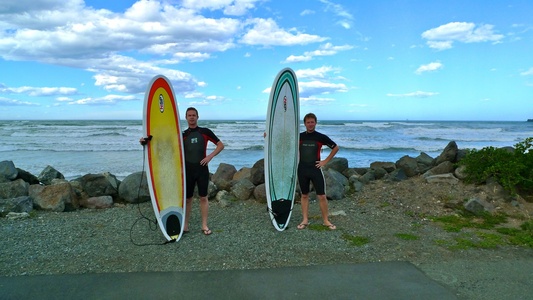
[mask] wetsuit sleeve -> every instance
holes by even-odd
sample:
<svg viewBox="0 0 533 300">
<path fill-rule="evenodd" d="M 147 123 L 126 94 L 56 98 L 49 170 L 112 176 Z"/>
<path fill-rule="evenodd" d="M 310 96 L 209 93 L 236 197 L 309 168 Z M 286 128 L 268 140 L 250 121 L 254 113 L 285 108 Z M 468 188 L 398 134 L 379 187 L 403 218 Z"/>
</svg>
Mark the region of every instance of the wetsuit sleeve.
<svg viewBox="0 0 533 300">
<path fill-rule="evenodd" d="M 206 128 L 202 128 L 202 134 L 210 141 L 216 145 L 220 140 L 210 129 Z"/>
<path fill-rule="evenodd" d="M 337 147 L 337 144 L 333 141 L 326 135 L 322 134 L 322 139 L 321 143 L 327 146 L 331 149 L 335 148 L 336 145 Z"/>
</svg>

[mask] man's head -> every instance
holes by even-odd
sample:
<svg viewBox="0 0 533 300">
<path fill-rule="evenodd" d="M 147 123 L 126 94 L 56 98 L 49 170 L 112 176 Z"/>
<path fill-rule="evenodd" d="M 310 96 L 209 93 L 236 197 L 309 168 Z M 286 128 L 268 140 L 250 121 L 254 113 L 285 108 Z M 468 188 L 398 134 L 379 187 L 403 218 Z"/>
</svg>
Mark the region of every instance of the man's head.
<svg viewBox="0 0 533 300">
<path fill-rule="evenodd" d="M 315 114 L 313 113 L 309 113 L 304 116 L 304 124 L 306 128 L 307 132 L 313 132 L 315 129 L 317 122 L 317 118 Z"/>
<path fill-rule="evenodd" d="M 197 109 L 193 107 L 190 107 L 186 109 L 185 117 L 190 128 L 191 127 L 196 127 L 198 118 L 199 117 Z"/>
<path fill-rule="evenodd" d="M 305 115 L 304 118 L 304 123 L 305 123 L 307 119 L 314 119 L 315 123 L 317 122 L 317 118 L 315 114 L 313 113 L 309 113 Z"/>
</svg>

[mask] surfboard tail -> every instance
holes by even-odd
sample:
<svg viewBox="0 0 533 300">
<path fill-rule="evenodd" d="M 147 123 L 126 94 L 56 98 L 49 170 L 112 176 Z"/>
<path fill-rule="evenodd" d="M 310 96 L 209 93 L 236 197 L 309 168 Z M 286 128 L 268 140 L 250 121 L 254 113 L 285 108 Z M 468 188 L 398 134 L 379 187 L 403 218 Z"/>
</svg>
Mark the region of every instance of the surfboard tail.
<svg viewBox="0 0 533 300">
<path fill-rule="evenodd" d="M 278 199 L 280 200 L 272 201 L 271 207 L 272 205 L 271 211 L 270 211 L 275 220 L 280 228 L 284 228 L 285 226 L 288 222 L 292 209 L 292 201 L 290 200 L 282 199 Z"/>
</svg>

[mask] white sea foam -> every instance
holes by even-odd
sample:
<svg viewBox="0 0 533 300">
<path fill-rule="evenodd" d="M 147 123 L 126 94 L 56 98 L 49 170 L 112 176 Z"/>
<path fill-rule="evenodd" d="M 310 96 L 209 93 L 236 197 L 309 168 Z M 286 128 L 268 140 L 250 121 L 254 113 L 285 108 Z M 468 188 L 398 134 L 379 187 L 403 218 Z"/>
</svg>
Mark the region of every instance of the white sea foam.
<svg viewBox="0 0 533 300">
<path fill-rule="evenodd" d="M 142 122 L 138 120 L 128 121 L 0 121 L 0 160 L 13 160 L 16 166 L 38 175 L 47 165 L 51 165 L 70 178 L 83 175 L 87 173 L 110 172 L 120 177 L 142 170 L 143 163 L 142 148 L 138 142 L 142 134 Z M 450 141 L 456 141 L 460 148 L 473 148 L 514 146 L 518 142 L 533 135 L 533 125 L 527 122 L 458 122 L 364 121 L 319 121 L 317 130 L 328 135 L 341 147 L 337 156 L 348 158 L 350 167 L 364 167 L 375 161 L 395 161 L 405 155 L 417 156 L 423 151 L 433 157 L 439 154 Z M 225 145 L 225 150 L 211 161 L 210 168 L 213 173 L 221 162 L 232 164 L 238 169 L 251 166 L 263 156 L 265 121 L 204 121 L 200 120 L 199 125 L 212 129 Z M 214 145 L 209 144 L 208 151 L 214 149 Z M 330 152 L 325 149 L 322 155 L 326 155 Z M 182 129 L 186 128 L 186 123 L 182 123 Z M 305 129 L 301 123 L 301 132 Z"/>
</svg>

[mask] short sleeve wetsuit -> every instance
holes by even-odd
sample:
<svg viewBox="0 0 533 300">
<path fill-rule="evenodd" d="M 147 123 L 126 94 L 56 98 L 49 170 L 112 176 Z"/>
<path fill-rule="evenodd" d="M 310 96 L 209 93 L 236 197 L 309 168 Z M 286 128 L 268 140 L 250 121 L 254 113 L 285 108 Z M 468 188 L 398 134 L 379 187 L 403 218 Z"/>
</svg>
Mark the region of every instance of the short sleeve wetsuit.
<svg viewBox="0 0 533 300">
<path fill-rule="evenodd" d="M 325 180 L 321 169 L 316 167 L 317 161 L 321 161 L 320 154 L 323 145 L 333 149 L 337 145 L 328 136 L 316 131 L 309 133 L 306 131 L 301 133 L 300 134 L 299 148 L 300 158 L 298 169 L 298 178 L 300 187 L 302 194 L 308 194 L 310 190 L 310 182 L 312 182 L 317 195 L 325 195 Z"/>
<path fill-rule="evenodd" d="M 210 141 L 216 145 L 220 140 L 209 128 L 197 127 L 195 128 L 189 128 L 183 132 L 185 159 L 186 173 L 186 197 L 190 198 L 194 195 L 194 190 L 196 183 L 198 186 L 198 192 L 200 197 L 207 197 L 209 178 L 209 170 L 207 165 L 203 166 L 199 163 L 206 157 L 207 144 Z"/>
</svg>

